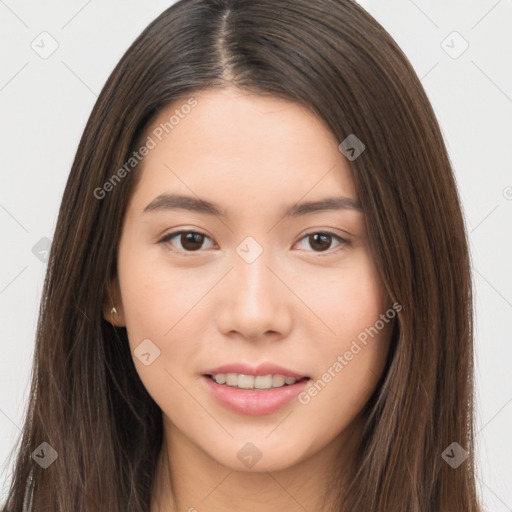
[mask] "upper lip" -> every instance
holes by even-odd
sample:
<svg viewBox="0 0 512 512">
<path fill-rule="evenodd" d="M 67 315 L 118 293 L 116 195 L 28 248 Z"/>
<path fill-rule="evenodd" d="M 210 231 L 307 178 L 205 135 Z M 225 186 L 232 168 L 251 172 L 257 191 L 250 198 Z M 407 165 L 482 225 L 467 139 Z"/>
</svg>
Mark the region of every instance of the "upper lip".
<svg viewBox="0 0 512 512">
<path fill-rule="evenodd" d="M 274 375 L 278 374 L 287 377 L 292 377 L 298 379 L 308 377 L 304 374 L 298 373 L 294 371 L 269 362 L 264 362 L 255 367 L 241 363 L 234 363 L 222 365 L 205 371 L 203 375 L 209 375 L 233 373 L 240 374 L 258 376 Z"/>
</svg>

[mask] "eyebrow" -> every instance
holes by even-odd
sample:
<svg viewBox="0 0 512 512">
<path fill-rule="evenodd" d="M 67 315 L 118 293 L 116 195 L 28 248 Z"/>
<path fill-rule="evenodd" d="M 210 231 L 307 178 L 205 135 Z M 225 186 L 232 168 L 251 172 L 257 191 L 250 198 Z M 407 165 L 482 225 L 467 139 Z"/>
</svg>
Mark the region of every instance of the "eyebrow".
<svg viewBox="0 0 512 512">
<path fill-rule="evenodd" d="M 229 215 L 218 205 L 209 201 L 195 197 L 176 194 L 161 194 L 148 204 L 143 211 L 143 213 L 156 211 L 179 210 L 185 210 L 203 214 L 212 215 L 225 218 Z M 320 200 L 298 203 L 288 208 L 284 213 L 284 217 L 297 217 L 321 211 L 338 210 L 348 209 L 363 212 L 360 203 L 356 200 L 346 197 L 329 197 Z"/>
</svg>

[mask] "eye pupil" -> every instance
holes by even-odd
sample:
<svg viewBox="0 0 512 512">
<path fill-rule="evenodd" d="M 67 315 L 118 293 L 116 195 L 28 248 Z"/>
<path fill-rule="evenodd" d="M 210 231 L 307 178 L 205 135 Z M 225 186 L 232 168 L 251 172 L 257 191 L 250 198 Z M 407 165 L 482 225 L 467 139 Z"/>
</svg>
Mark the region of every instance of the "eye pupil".
<svg viewBox="0 0 512 512">
<path fill-rule="evenodd" d="M 191 251 L 195 250 L 200 249 L 204 241 L 204 237 L 201 233 L 187 232 L 181 235 L 181 239 L 180 241 L 183 247 L 187 250 L 191 250 Z"/>
<path fill-rule="evenodd" d="M 331 244 L 331 236 L 327 234 L 321 233 L 314 233 L 309 236 L 311 247 L 315 249 L 324 250 L 329 248 Z M 324 243 L 327 241 L 327 244 Z"/>
</svg>

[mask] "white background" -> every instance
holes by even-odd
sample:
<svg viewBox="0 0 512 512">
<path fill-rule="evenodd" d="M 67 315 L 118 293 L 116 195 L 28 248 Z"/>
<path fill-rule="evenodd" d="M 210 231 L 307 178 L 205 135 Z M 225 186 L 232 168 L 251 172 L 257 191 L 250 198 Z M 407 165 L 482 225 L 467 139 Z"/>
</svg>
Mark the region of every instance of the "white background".
<svg viewBox="0 0 512 512">
<path fill-rule="evenodd" d="M 0 221 L 2 250 L 0 254 L 0 487 L 0 504 L 11 469 L 7 458 L 17 438 L 27 402 L 37 315 L 46 265 L 32 253 L 33 246 L 44 237 L 52 239 L 62 193 L 80 137 L 99 91 L 122 54 L 148 23 L 173 2 L 160 0 L 151 2 L 111 0 L 47 1 L 0 0 Z M 400 0 L 361 0 L 361 4 L 388 30 L 409 57 L 428 94 L 440 122 L 456 174 L 470 236 L 476 297 L 477 453 L 473 454 L 479 467 L 479 484 L 487 509 L 497 512 L 512 511 L 512 384 L 510 365 L 512 361 L 512 274 L 509 267 L 512 260 L 512 180 L 511 163 L 512 133 L 512 72 L 511 68 L 512 10 L 511 0 L 452 1 Z M 57 51 L 44 60 L 30 46 L 46 30 L 58 43 Z M 459 57 L 453 58 L 465 47 L 464 39 L 469 46 Z"/>
</svg>

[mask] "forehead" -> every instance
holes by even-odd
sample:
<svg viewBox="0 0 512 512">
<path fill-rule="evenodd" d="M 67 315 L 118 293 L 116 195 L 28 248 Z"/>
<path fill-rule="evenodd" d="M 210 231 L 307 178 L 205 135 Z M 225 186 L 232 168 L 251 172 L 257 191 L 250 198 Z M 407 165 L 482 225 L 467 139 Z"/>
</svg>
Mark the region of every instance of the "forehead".
<svg viewBox="0 0 512 512">
<path fill-rule="evenodd" d="M 222 204 L 252 199 L 262 205 L 280 199 L 290 201 L 336 194 L 356 199 L 357 196 L 350 166 L 338 148 L 339 143 L 322 119 L 303 106 L 280 98 L 257 95 L 232 89 L 222 90 L 208 90 L 174 102 L 161 110 L 146 132 L 144 140 L 149 136 L 155 145 L 144 158 L 137 172 L 141 173 L 136 195 L 157 196 L 163 192 L 178 191 L 216 198 Z"/>
</svg>

